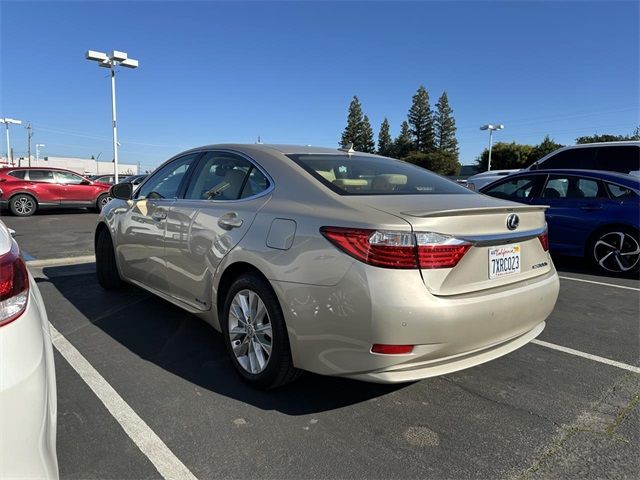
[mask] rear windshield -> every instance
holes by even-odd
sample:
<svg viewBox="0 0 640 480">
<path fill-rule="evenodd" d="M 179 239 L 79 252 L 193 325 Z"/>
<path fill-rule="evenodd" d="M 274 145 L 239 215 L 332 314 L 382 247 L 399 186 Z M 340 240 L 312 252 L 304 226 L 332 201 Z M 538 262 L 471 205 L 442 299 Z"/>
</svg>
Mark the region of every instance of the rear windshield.
<svg viewBox="0 0 640 480">
<path fill-rule="evenodd" d="M 451 181 L 437 175 L 430 171 L 403 161 L 388 158 L 363 155 L 333 154 L 298 154 L 287 156 L 310 173 L 316 179 L 335 192 L 342 195 L 397 195 L 426 194 L 474 194 L 470 190 Z"/>
</svg>

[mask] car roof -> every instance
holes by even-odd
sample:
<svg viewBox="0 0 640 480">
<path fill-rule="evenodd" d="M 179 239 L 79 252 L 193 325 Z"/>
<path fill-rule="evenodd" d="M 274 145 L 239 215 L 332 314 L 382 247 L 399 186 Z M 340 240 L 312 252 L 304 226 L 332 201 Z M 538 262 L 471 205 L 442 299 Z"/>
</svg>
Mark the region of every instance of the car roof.
<svg viewBox="0 0 640 480">
<path fill-rule="evenodd" d="M 212 144 L 194 148 L 182 153 L 201 150 L 216 149 L 226 149 L 239 151 L 245 153 L 260 151 L 266 153 L 273 153 L 274 151 L 285 155 L 292 154 L 343 154 L 347 152 L 338 148 L 321 147 L 317 146 L 305 145 L 271 144 L 250 144 L 230 143 L 228 144 Z M 375 154 L 360 152 L 353 152 L 356 153 L 375 156 Z"/>
<path fill-rule="evenodd" d="M 543 174 L 567 175 L 593 177 L 608 181 L 625 185 L 636 189 L 640 188 L 640 178 L 636 176 L 617 172 L 597 170 L 575 169 L 538 169 L 534 170 L 527 170 L 515 173 L 505 178 L 511 179 L 521 176 Z"/>
<path fill-rule="evenodd" d="M 65 169 L 53 167 L 43 166 L 31 167 L 15 166 L 10 167 L 1 167 L 0 170 L 12 170 L 10 171 L 17 170 L 48 170 L 68 172 L 76 174 L 81 176 L 85 176 L 82 174 L 80 174 L 72 170 Z"/>
</svg>

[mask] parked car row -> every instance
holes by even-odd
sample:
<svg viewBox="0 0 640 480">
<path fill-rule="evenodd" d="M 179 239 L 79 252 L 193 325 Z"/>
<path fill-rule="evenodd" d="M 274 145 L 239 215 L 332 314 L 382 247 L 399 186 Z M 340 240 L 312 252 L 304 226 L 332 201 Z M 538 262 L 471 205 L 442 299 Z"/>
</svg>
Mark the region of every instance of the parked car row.
<svg viewBox="0 0 640 480">
<path fill-rule="evenodd" d="M 19 167 L 17 168 L 0 168 L 0 206 L 9 209 L 16 216 L 31 216 L 39 209 L 56 208 L 92 208 L 99 212 L 110 199 L 109 194 L 110 183 L 113 183 L 113 176 L 102 176 L 92 179 L 80 175 L 74 172 L 62 169 L 31 167 Z M 135 175 L 125 179 L 135 184 L 142 182 L 147 175 Z"/>
</svg>

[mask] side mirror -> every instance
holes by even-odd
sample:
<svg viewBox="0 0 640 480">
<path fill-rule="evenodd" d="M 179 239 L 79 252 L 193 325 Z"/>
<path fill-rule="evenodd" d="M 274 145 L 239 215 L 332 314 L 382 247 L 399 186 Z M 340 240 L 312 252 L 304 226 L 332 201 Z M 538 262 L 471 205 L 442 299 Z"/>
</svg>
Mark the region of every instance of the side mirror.
<svg viewBox="0 0 640 480">
<path fill-rule="evenodd" d="M 120 183 L 113 185 L 110 189 L 110 197 L 125 200 L 131 200 L 133 193 L 133 185 L 130 183 Z"/>
<path fill-rule="evenodd" d="M 90 185 L 91 183 L 91 181 L 86 179 L 84 179 L 79 183 L 82 185 Z"/>
</svg>

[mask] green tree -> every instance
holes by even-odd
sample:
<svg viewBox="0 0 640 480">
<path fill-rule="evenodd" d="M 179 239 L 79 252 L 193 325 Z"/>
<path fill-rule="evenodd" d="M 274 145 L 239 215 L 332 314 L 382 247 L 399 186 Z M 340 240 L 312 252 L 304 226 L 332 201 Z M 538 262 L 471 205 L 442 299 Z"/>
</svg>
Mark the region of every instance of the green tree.
<svg viewBox="0 0 640 480">
<path fill-rule="evenodd" d="M 375 153 L 375 146 L 374 133 L 367 115 L 364 115 L 358 140 L 358 148 L 353 147 L 359 151 L 369 153 Z"/>
<path fill-rule="evenodd" d="M 433 123 L 434 127 L 435 145 L 438 150 L 445 152 L 452 153 L 457 159 L 458 153 L 458 142 L 456 138 L 456 130 L 455 121 L 453 117 L 453 111 L 449 104 L 447 93 L 443 92 L 437 103 Z"/>
<path fill-rule="evenodd" d="M 534 162 L 542 158 L 548 154 L 562 147 L 563 145 L 557 143 L 550 138 L 549 135 L 546 135 L 541 143 L 535 146 L 532 153 L 531 157 L 533 162 Z"/>
<path fill-rule="evenodd" d="M 413 151 L 409 155 L 403 159 L 408 162 L 442 175 L 458 175 L 460 168 L 460 164 L 455 154 L 451 152 L 440 151 L 424 152 Z"/>
<path fill-rule="evenodd" d="M 617 141 L 640 141 L 640 127 L 637 127 L 633 133 L 628 135 L 599 134 L 595 134 L 590 136 L 584 136 L 576 138 L 576 144 L 595 143 Z"/>
<path fill-rule="evenodd" d="M 514 143 L 498 142 L 493 145 L 491 165 L 492 170 L 505 169 L 514 169 L 525 168 L 535 161 L 534 154 L 534 147 L 527 145 Z M 487 170 L 488 160 L 488 149 L 485 149 L 482 153 L 476 160 L 480 172 Z"/>
<path fill-rule="evenodd" d="M 361 136 L 363 117 L 362 108 L 357 96 L 354 96 L 349 106 L 347 120 L 347 124 L 342 134 L 340 145 L 344 148 L 352 142 L 354 149 L 359 150 L 359 143 Z"/>
<path fill-rule="evenodd" d="M 401 125 L 401 130 L 399 136 L 395 140 L 393 146 L 393 156 L 401 159 L 405 157 L 413 150 L 414 146 L 411 135 L 411 131 L 409 125 L 407 121 L 403 121 Z"/>
<path fill-rule="evenodd" d="M 385 117 L 380 127 L 378 138 L 378 146 L 377 153 L 384 156 L 388 156 L 392 155 L 393 145 L 393 141 L 390 134 L 390 125 L 387 118 Z"/>
<path fill-rule="evenodd" d="M 415 149 L 422 152 L 432 151 L 435 147 L 433 125 L 433 113 L 429 104 L 429 96 L 425 87 L 421 85 L 418 89 L 412 100 L 412 104 L 408 114 L 408 121 L 411 127 L 411 131 L 415 142 Z"/>
</svg>

